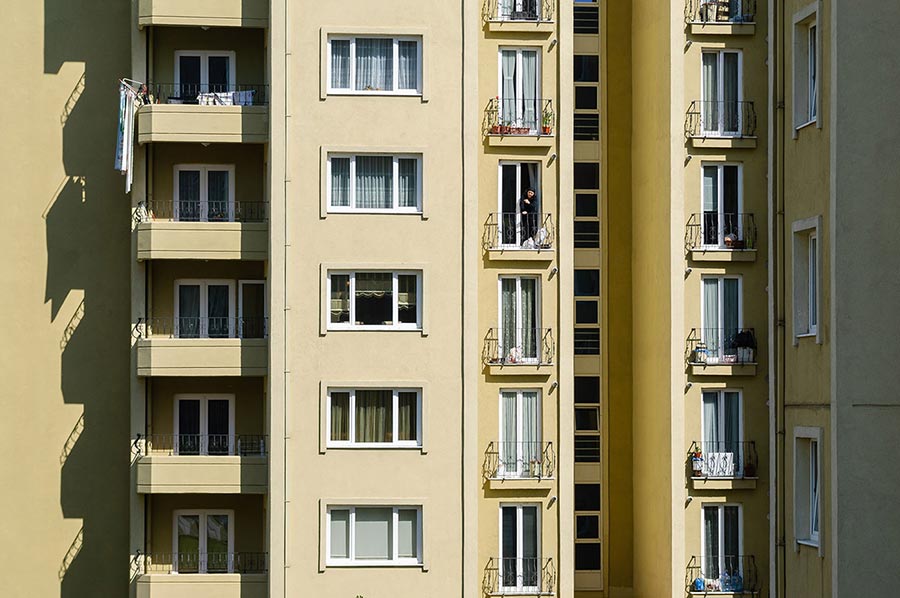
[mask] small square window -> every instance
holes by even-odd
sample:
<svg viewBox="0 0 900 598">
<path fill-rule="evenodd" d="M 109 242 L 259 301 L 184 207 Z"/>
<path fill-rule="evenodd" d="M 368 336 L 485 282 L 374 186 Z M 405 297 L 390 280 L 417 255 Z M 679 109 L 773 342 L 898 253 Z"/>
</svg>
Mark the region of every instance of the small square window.
<svg viewBox="0 0 900 598">
<path fill-rule="evenodd" d="M 594 86 L 575 86 L 575 110 L 596 110 L 598 107 L 598 89 Z"/>
<path fill-rule="evenodd" d="M 575 189 L 599 189 L 599 164 L 590 162 L 576 162 L 574 165 L 574 185 Z"/>
<path fill-rule="evenodd" d="M 577 297 L 595 297 L 599 296 L 600 275 L 599 270 L 591 269 L 576 269 L 574 272 L 574 295 Z"/>
<path fill-rule="evenodd" d="M 597 324 L 599 321 L 598 306 L 598 302 L 594 301 L 575 301 L 575 324 Z"/>
<path fill-rule="evenodd" d="M 575 431 L 582 432 L 599 431 L 599 409 L 596 407 L 577 407 L 575 410 Z"/>
<path fill-rule="evenodd" d="M 600 378 L 595 376 L 576 376 L 574 380 L 574 402 L 580 404 L 598 404 L 600 395 Z"/>
<path fill-rule="evenodd" d="M 574 81 L 577 83 L 594 83 L 599 82 L 599 57 L 596 55 L 574 55 Z"/>
<path fill-rule="evenodd" d="M 575 511 L 600 511 L 600 505 L 601 489 L 600 484 L 575 484 L 574 507 Z"/>
<path fill-rule="evenodd" d="M 575 195 L 575 217 L 585 217 L 590 218 L 598 216 L 598 206 L 597 195 L 593 194 L 579 193 Z"/>
<path fill-rule="evenodd" d="M 576 571 L 592 571 L 601 569 L 601 547 L 600 543 L 592 542 L 594 543 L 575 543 L 575 567 Z"/>
</svg>

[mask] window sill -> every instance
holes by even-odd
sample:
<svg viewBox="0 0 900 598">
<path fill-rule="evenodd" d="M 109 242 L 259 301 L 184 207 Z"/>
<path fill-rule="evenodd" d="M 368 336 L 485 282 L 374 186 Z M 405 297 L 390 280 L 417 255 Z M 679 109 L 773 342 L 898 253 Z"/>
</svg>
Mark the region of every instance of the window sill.
<svg viewBox="0 0 900 598">
<path fill-rule="evenodd" d="M 809 539 L 797 539 L 795 543 L 799 546 L 806 546 L 812 548 L 819 549 L 820 545 L 818 541 L 814 541 Z"/>
<path fill-rule="evenodd" d="M 804 338 L 816 338 L 817 336 L 817 332 L 809 332 L 807 333 L 795 334 L 795 338 L 799 339 Z"/>
<path fill-rule="evenodd" d="M 408 328 L 381 326 L 356 326 L 354 327 L 326 328 L 326 332 L 383 332 L 420 333 L 424 336 L 428 336 L 426 332 L 423 328 Z"/>
<path fill-rule="evenodd" d="M 372 561 L 370 562 L 349 562 L 345 563 L 341 562 L 326 562 L 326 568 L 330 569 L 351 568 L 405 568 L 414 569 L 418 568 L 424 571 L 428 570 L 427 566 L 423 563 L 399 563 L 379 561 Z"/>
<path fill-rule="evenodd" d="M 326 213 L 329 215 L 335 214 L 344 215 L 362 214 L 367 215 L 389 215 L 394 216 L 398 215 L 415 216 L 423 217 L 424 212 L 420 210 L 414 211 L 406 210 L 380 209 L 363 210 L 365 209 L 339 209 L 329 208 Z"/>
<path fill-rule="evenodd" d="M 326 444 L 326 450 L 391 450 L 422 451 L 424 454 L 423 446 L 419 445 L 404 445 L 381 443 L 374 443 L 370 444 Z"/>
<path fill-rule="evenodd" d="M 818 123 L 818 118 L 814 118 L 802 124 L 796 125 L 795 124 L 794 130 L 795 128 L 795 133 L 800 131 L 802 129 L 806 128 L 810 126 Z M 796 134 L 795 137 L 796 139 Z"/>
<path fill-rule="evenodd" d="M 423 93 L 419 91 L 411 91 L 407 92 L 374 90 L 368 91 L 342 90 L 328 90 L 327 95 L 339 97 L 342 96 L 386 96 L 409 97 L 423 98 Z"/>
</svg>

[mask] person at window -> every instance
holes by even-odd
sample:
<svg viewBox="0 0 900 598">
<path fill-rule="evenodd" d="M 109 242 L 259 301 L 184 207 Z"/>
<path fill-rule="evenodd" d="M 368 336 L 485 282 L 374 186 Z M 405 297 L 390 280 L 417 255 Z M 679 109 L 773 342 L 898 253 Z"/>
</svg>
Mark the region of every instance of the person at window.
<svg viewBox="0 0 900 598">
<path fill-rule="evenodd" d="M 142 84 L 140 88 L 138 96 L 141 104 L 146 105 L 153 103 L 153 97 L 148 88 L 147 84 Z"/>
<path fill-rule="evenodd" d="M 538 199 L 533 189 L 528 188 L 520 201 L 521 228 L 522 234 L 521 240 L 523 244 L 530 240 L 534 242 L 533 238 L 537 230 L 538 208 Z"/>
</svg>

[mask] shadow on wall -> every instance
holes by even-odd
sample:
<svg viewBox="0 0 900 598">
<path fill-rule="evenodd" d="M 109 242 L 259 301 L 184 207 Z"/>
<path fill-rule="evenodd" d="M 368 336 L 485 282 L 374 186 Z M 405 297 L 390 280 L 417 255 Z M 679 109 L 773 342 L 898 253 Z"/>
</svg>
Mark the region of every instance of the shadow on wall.
<svg viewBox="0 0 900 598">
<path fill-rule="evenodd" d="M 84 64 L 84 75 L 72 89 L 58 90 L 58 111 L 63 138 L 63 162 L 66 178 L 42 215 L 46 229 L 47 263 L 45 301 L 50 303 L 52 321 L 62 318 L 67 323 L 60 341 L 63 398 L 66 404 L 83 404 L 83 415 L 67 438 L 59 438 L 61 474 L 61 506 L 64 518 L 81 520 L 82 527 L 65 553 L 59 555 L 60 598 L 128 595 L 129 474 L 129 425 L 130 211 L 122 177 L 113 170 L 118 102 L 117 78 L 130 73 L 130 43 L 131 3 L 127 0 L 44 0 L 44 74 L 57 74 L 65 61 Z M 72 291 L 83 292 L 83 301 L 70 313 L 60 311 Z"/>
</svg>

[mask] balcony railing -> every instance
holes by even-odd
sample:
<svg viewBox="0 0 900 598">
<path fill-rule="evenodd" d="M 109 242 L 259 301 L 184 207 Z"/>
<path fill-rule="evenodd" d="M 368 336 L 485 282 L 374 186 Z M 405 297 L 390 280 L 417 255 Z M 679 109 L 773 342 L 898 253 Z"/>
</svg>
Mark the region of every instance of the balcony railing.
<svg viewBox="0 0 900 598">
<path fill-rule="evenodd" d="M 756 350 L 757 346 L 754 330 L 750 328 L 694 328 L 687 339 L 686 354 L 686 361 L 692 365 L 756 364 Z"/>
<path fill-rule="evenodd" d="M 749 213 L 731 213 L 705 212 L 692 214 L 686 226 L 685 243 L 688 250 L 699 249 L 722 249 L 731 250 L 756 249 L 757 231 L 754 215 Z"/>
<path fill-rule="evenodd" d="M 192 552 L 183 552 L 179 553 L 155 553 L 138 556 L 134 561 L 139 574 L 166 573 L 191 574 L 219 574 L 226 573 L 249 574 L 259 574 L 266 573 L 268 569 L 268 553 L 262 552 L 210 552 L 206 553 Z"/>
<path fill-rule="evenodd" d="M 544 479 L 553 477 L 555 468 L 555 455 L 552 443 L 535 441 L 498 441 L 489 443 L 485 453 L 485 458 L 483 466 L 483 476 L 488 479 Z"/>
<path fill-rule="evenodd" d="M 182 434 L 152 434 L 143 437 L 139 436 L 135 444 L 140 454 L 140 440 L 144 440 L 145 451 L 149 455 L 172 455 L 245 456 L 267 456 L 267 436 L 262 435 Z"/>
<path fill-rule="evenodd" d="M 691 103 L 686 116 L 685 125 L 685 135 L 689 138 L 747 138 L 756 136 L 757 119 L 753 101 L 732 101 L 696 100 Z"/>
<path fill-rule="evenodd" d="M 689 594 L 702 595 L 719 593 L 742 594 L 751 595 L 758 594 L 760 590 L 757 567 L 754 556 L 746 555 L 733 556 L 723 555 L 713 556 L 693 556 L 688 563 L 686 577 L 686 589 Z"/>
<path fill-rule="evenodd" d="M 525 557 L 511 558 L 491 558 L 485 568 L 483 580 L 483 592 L 488 595 L 512 595 L 516 594 L 537 595 L 550 595 L 554 593 L 556 581 L 556 570 L 552 558 L 542 559 Z"/>
<path fill-rule="evenodd" d="M 758 458 L 754 441 L 731 442 L 727 441 L 694 441 L 689 455 L 692 477 L 705 478 L 737 479 L 757 477 L 758 467 Z"/>
<path fill-rule="evenodd" d="M 736 24 L 754 23 L 756 14 L 756 0 L 686 0 L 685 7 L 685 22 L 690 23 L 700 23 L 704 24 L 711 23 Z"/>
<path fill-rule="evenodd" d="M 256 201 L 246 201 L 224 202 L 218 201 L 153 200 L 139 202 L 135 217 L 138 222 L 165 221 L 190 222 L 266 222 L 268 218 L 268 202 Z"/>
<path fill-rule="evenodd" d="M 532 328 L 506 329 L 490 328 L 485 338 L 482 358 L 485 365 L 552 365 L 555 349 L 555 344 L 551 329 Z"/>
<path fill-rule="evenodd" d="M 552 249 L 554 240 L 554 229 L 551 215 L 539 213 L 523 214 L 517 213 L 491 213 L 485 224 L 483 238 L 483 245 L 485 249 Z"/>
<path fill-rule="evenodd" d="M 186 104 L 206 106 L 263 106 L 268 104 L 268 84 L 235 84 L 149 83 L 146 95 L 143 91 L 139 92 L 138 99 L 145 104 Z"/>
<path fill-rule="evenodd" d="M 230 338 L 259 339 L 267 337 L 267 317 L 242 317 L 206 317 L 202 318 L 194 317 L 161 317 L 139 318 L 133 330 L 134 338 L 162 337 L 187 339 L 210 338 Z"/>
<path fill-rule="evenodd" d="M 496 98 L 490 100 L 485 110 L 483 125 L 484 134 L 490 136 L 528 136 L 551 135 L 553 131 L 554 117 L 551 100 L 515 98 L 504 99 Z"/>
<path fill-rule="evenodd" d="M 486 0 L 483 5 L 483 14 L 486 21 L 498 21 L 502 22 L 515 21 L 547 22 L 552 21 L 555 13 L 555 0 Z"/>
</svg>

